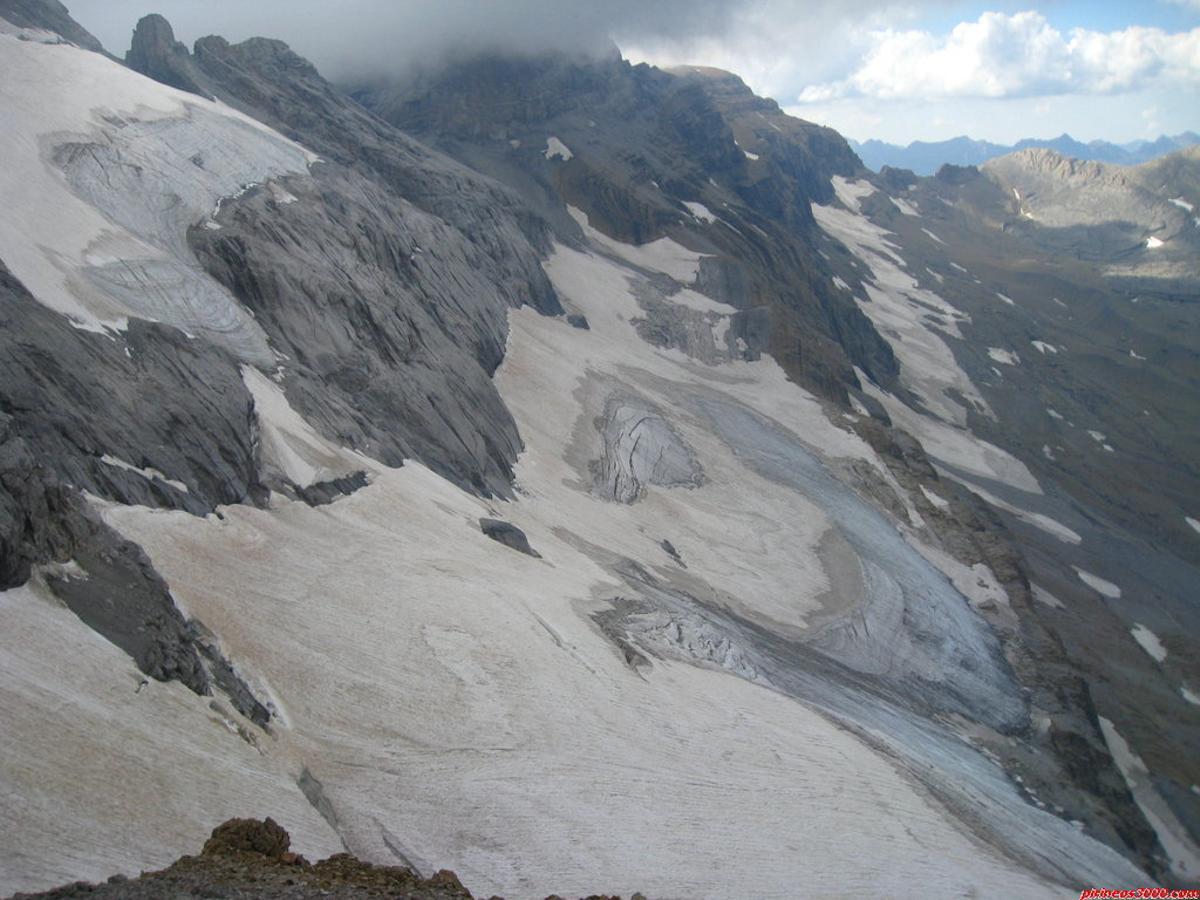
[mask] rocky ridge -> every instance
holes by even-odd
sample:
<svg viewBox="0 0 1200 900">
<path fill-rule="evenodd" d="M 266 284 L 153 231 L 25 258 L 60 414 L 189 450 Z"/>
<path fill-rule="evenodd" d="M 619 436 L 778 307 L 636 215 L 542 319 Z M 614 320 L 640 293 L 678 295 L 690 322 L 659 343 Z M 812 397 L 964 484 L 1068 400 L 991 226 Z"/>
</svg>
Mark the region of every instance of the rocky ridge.
<svg viewBox="0 0 1200 900">
<path fill-rule="evenodd" d="M 137 877 L 115 876 L 102 884 L 80 883 L 37 894 L 15 894 L 10 900 L 70 900 L 81 897 L 117 900 L 153 900 L 169 895 L 177 900 L 218 896 L 235 900 L 252 897 L 267 900 L 309 900 L 313 898 L 390 898 L 394 900 L 472 900 L 473 895 L 452 872 L 443 869 L 426 878 L 406 867 L 372 865 L 342 853 L 314 863 L 291 851 L 289 833 L 273 820 L 232 819 L 216 827 L 198 855 L 183 857 L 162 871 L 144 872 Z M 620 900 L 619 896 L 594 895 L 585 900 Z M 546 900 L 563 900 L 555 896 Z M 631 900 L 642 898 L 636 893 Z"/>
</svg>

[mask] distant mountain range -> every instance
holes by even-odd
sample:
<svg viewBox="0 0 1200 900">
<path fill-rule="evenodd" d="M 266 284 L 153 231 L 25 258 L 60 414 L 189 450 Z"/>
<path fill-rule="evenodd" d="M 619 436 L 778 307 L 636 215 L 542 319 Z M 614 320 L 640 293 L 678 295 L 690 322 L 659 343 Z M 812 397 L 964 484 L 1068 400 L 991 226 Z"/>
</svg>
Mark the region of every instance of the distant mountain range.
<svg viewBox="0 0 1200 900">
<path fill-rule="evenodd" d="M 943 164 L 978 165 L 990 159 L 1028 148 L 1048 148 L 1073 158 L 1125 165 L 1132 165 L 1150 161 L 1171 152 L 1200 143 L 1200 135 L 1189 131 L 1173 136 L 1164 135 L 1153 141 L 1142 140 L 1123 144 L 1116 144 L 1100 140 L 1083 143 L 1066 134 L 1050 139 L 1024 139 L 1012 145 L 997 144 L 962 136 L 939 142 L 913 142 L 904 147 L 872 139 L 862 143 L 849 139 L 850 144 L 866 166 L 876 171 L 885 166 L 908 169 L 919 175 L 933 175 Z"/>
</svg>

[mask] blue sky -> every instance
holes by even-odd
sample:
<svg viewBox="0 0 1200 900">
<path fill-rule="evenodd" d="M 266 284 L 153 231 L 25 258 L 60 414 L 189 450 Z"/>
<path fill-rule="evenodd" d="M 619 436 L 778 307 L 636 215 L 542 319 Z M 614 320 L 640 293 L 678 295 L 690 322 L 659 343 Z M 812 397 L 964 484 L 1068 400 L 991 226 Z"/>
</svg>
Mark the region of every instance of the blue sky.
<svg viewBox="0 0 1200 900">
<path fill-rule="evenodd" d="M 235 41 L 259 34 L 284 39 L 333 79 L 376 73 L 462 46 L 497 46 L 526 51 L 548 48 L 604 47 L 614 40 L 629 59 L 663 65 L 700 64 L 729 69 L 793 114 L 831 126 L 856 139 L 878 138 L 898 143 L 966 135 L 999 142 L 1069 133 L 1079 139 L 1125 141 L 1200 129 L 1200 0 L 1143 0 L 1136 2 L 1061 0 L 1040 3 L 927 0 L 342 0 L 154 0 L 67 0 L 77 18 L 120 56 L 138 17 L 151 8 L 168 16 L 185 43 L 214 32 Z"/>
<path fill-rule="evenodd" d="M 889 3 L 854 5 L 843 17 L 824 7 L 762 0 L 761 9 L 773 20 L 775 31 L 747 26 L 745 32 L 681 43 L 662 42 L 630 47 L 632 56 L 659 63 L 704 62 L 739 72 L 756 91 L 773 97 L 790 113 L 831 126 L 855 139 L 877 138 L 903 144 L 915 140 L 939 140 L 961 135 L 1007 143 L 1026 137 L 1053 137 L 1066 131 L 1081 140 L 1105 139 L 1122 142 L 1200 128 L 1200 0 L 1128 2 L 974 3 Z M 785 17 L 789 8 L 814 10 L 821 38 L 817 43 L 803 21 L 790 28 Z"/>
</svg>

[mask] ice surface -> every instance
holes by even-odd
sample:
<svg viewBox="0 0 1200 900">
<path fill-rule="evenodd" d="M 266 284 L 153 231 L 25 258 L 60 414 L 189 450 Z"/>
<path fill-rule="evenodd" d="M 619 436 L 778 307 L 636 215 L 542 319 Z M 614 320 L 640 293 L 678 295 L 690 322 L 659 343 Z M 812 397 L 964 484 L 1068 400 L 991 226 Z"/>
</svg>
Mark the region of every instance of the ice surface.
<svg viewBox="0 0 1200 900">
<path fill-rule="evenodd" d="M 272 358 L 262 331 L 234 298 L 201 270 L 186 246 L 186 229 L 205 220 L 220 200 L 249 184 L 289 173 L 304 173 L 313 157 L 297 145 L 230 108 L 160 85 L 100 55 L 67 45 L 44 45 L 0 34 L 0 194 L 5 198 L 6 214 L 0 222 L 0 257 L 39 301 L 90 330 L 120 329 L 131 316 L 162 321 L 191 334 L 205 333 L 244 360 L 268 366 Z"/>
</svg>

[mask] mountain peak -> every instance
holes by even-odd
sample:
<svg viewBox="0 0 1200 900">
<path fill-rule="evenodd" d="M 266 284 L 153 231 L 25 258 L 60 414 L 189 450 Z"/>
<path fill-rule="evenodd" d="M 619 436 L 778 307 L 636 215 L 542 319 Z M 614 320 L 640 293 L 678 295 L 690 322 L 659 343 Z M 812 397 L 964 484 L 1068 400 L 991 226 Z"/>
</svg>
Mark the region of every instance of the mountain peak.
<svg viewBox="0 0 1200 900">
<path fill-rule="evenodd" d="M 169 86 L 213 100 L 213 92 L 207 87 L 207 80 L 195 65 L 186 47 L 176 40 L 172 27 L 166 18 L 158 14 L 150 14 L 139 20 L 133 34 L 131 46 L 125 57 L 126 66 Z"/>
</svg>

